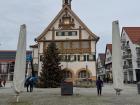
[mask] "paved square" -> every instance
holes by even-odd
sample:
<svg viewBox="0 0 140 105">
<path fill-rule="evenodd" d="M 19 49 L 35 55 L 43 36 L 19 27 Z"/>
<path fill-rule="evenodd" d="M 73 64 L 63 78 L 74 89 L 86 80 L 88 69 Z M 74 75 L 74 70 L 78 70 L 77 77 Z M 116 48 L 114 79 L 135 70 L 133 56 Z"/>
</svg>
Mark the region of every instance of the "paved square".
<svg viewBox="0 0 140 105">
<path fill-rule="evenodd" d="M 103 95 L 101 96 L 97 96 L 96 89 L 97 88 L 74 88 L 74 95 L 72 96 L 61 96 L 60 93 L 60 88 L 52 89 L 39 89 L 35 88 L 33 93 L 26 92 L 26 90 L 21 94 L 20 98 L 20 102 L 18 103 L 14 102 L 16 101 L 16 99 L 13 92 L 11 88 L 0 88 L 0 105 L 140 105 L 140 95 L 138 95 L 136 85 L 126 85 L 124 86 L 124 90 L 120 96 L 116 96 L 113 88 L 112 85 L 105 85 L 103 88 Z"/>
</svg>

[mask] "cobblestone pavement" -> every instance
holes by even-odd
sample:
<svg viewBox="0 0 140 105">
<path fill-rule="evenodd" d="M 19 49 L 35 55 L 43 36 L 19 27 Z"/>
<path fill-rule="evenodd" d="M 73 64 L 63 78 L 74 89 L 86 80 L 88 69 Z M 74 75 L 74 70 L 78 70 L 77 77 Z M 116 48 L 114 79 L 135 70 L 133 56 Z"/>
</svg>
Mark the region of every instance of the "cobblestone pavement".
<svg viewBox="0 0 140 105">
<path fill-rule="evenodd" d="M 10 87 L 2 88 L 0 88 L 0 105 L 140 105 L 140 95 L 138 95 L 136 85 L 125 85 L 121 95 L 116 97 L 115 92 L 111 84 L 106 84 L 103 88 L 103 95 L 101 96 L 97 96 L 96 92 L 96 88 L 74 88 L 74 95 L 72 96 L 61 96 L 60 93 L 60 88 L 52 89 L 41 89 L 35 88 L 33 93 L 26 92 L 26 90 L 24 90 L 21 94 L 19 99 L 20 99 L 19 103 L 16 103 L 16 99 L 15 95 L 13 91 Z"/>
</svg>

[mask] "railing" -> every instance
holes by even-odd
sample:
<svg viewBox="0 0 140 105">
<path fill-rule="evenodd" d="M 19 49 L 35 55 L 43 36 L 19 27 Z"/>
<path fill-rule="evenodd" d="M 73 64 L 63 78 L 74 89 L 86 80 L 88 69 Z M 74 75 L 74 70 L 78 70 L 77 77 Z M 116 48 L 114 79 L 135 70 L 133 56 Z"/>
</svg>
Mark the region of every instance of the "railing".
<svg viewBox="0 0 140 105">
<path fill-rule="evenodd" d="M 125 65 L 124 64 L 123 69 L 130 69 L 134 67 L 131 65 Z"/>
<path fill-rule="evenodd" d="M 128 45 L 122 45 L 121 48 L 123 50 L 130 50 L 130 46 Z"/>
<path fill-rule="evenodd" d="M 125 49 L 130 49 L 130 47 L 131 46 L 127 45 L 126 44 Z"/>
<path fill-rule="evenodd" d="M 123 59 L 132 59 L 132 54 L 125 54 L 127 55 L 123 55 Z"/>
<path fill-rule="evenodd" d="M 128 69 L 133 68 L 133 66 L 132 65 L 128 65 Z"/>
</svg>

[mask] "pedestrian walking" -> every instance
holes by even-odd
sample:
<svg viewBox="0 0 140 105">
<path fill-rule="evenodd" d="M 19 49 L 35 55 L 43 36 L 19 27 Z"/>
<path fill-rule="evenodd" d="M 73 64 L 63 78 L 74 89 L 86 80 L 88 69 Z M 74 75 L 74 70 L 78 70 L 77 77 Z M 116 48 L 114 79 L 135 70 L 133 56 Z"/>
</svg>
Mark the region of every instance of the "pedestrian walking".
<svg viewBox="0 0 140 105">
<path fill-rule="evenodd" d="M 27 92 L 29 92 L 29 88 L 30 88 L 30 92 L 33 92 L 33 88 L 34 82 L 33 84 L 33 79 L 30 75 L 30 78 L 29 76 L 25 82 L 25 86 L 27 87 Z"/>
<path fill-rule="evenodd" d="M 97 94 L 101 96 L 102 92 L 103 82 L 100 78 L 99 76 L 97 81 L 96 81 L 97 93 Z"/>
<path fill-rule="evenodd" d="M 30 92 L 33 92 L 33 88 L 34 84 L 33 78 L 32 76 L 29 80 Z"/>
</svg>

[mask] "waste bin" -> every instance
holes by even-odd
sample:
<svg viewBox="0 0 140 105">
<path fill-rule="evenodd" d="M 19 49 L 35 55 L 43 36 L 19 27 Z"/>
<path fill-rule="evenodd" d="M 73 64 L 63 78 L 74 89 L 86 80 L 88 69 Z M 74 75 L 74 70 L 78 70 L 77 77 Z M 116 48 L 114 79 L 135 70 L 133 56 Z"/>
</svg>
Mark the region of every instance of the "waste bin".
<svg viewBox="0 0 140 105">
<path fill-rule="evenodd" d="M 140 94 L 140 82 L 137 83 L 138 94 Z"/>
<path fill-rule="evenodd" d="M 62 97 L 64 95 L 73 95 L 73 82 L 69 82 L 63 81 L 61 84 L 61 93 Z"/>
</svg>

